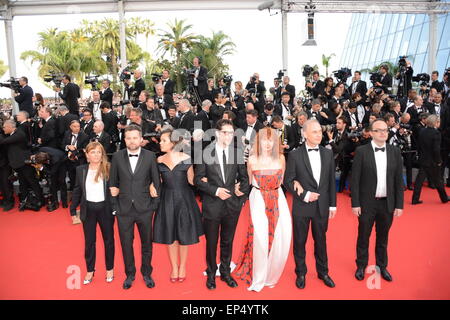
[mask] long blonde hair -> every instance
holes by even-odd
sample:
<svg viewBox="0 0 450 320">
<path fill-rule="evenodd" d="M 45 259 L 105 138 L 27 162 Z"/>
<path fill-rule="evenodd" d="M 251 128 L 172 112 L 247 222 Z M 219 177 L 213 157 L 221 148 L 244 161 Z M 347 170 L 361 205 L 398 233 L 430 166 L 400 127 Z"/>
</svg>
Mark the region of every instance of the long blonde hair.
<svg viewBox="0 0 450 320">
<path fill-rule="evenodd" d="M 250 155 L 255 156 L 258 160 L 265 160 L 261 158 L 262 154 L 262 150 L 261 141 L 264 140 L 272 140 L 273 144 L 273 150 L 272 148 L 271 158 L 274 160 L 279 160 L 283 152 L 280 141 L 280 139 L 274 129 L 270 127 L 265 127 L 260 129 L 256 135 L 256 137 L 250 152 Z"/>
<path fill-rule="evenodd" d="M 98 142 L 94 141 L 95 142 L 90 142 L 87 146 L 85 150 L 86 154 L 87 154 L 92 150 L 98 148 L 101 150 L 102 156 L 99 167 L 95 176 L 94 181 L 97 183 L 100 177 L 106 180 L 109 180 L 110 164 L 108 161 L 105 150 L 104 149 L 102 144 Z"/>
</svg>

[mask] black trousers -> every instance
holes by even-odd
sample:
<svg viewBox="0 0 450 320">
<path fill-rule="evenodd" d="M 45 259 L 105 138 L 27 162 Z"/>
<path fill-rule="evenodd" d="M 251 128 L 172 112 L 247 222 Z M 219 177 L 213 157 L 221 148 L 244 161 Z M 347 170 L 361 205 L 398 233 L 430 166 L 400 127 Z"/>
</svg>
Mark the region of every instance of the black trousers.
<svg viewBox="0 0 450 320">
<path fill-rule="evenodd" d="M 306 250 L 305 246 L 307 241 L 310 226 L 311 224 L 312 233 L 314 241 L 314 252 L 316 263 L 316 270 L 319 275 L 327 275 L 329 271 L 328 266 L 326 235 L 329 217 L 320 217 L 318 213 L 316 217 L 306 217 L 295 214 L 293 216 L 293 221 L 294 227 L 293 238 L 294 242 L 293 246 L 294 256 L 296 267 L 295 271 L 297 276 L 305 276 L 307 273 L 307 268 L 305 260 L 306 256 Z"/>
<path fill-rule="evenodd" d="M 11 182 L 9 181 L 8 177 L 12 174 L 12 170 L 10 166 L 8 165 L 4 165 L 6 166 L 0 167 L 0 191 L 2 194 L 4 203 L 10 203 L 14 204 L 13 190 L 13 186 Z"/>
<path fill-rule="evenodd" d="M 141 253 L 142 257 L 141 272 L 143 276 L 150 276 L 153 269 L 151 264 L 152 256 L 152 228 L 153 212 L 143 213 L 138 213 L 133 205 L 131 209 L 126 215 L 118 215 L 117 217 L 121 244 L 125 267 L 125 275 L 134 277 L 136 272 L 134 253 L 133 246 L 135 224 L 137 225 L 140 236 L 141 244 Z"/>
<path fill-rule="evenodd" d="M 230 275 L 231 270 L 230 266 L 232 255 L 232 247 L 237 224 L 239 219 L 239 213 L 237 214 L 227 215 L 218 220 L 214 220 L 204 219 L 203 223 L 206 241 L 206 249 L 207 275 L 212 277 L 216 275 L 217 267 L 216 261 L 218 240 L 220 234 L 220 273 L 225 276 Z"/>
<path fill-rule="evenodd" d="M 429 183 L 433 184 L 436 188 L 438 192 L 440 198 L 442 202 L 448 202 L 448 197 L 446 193 L 441 173 L 441 169 L 439 166 L 429 167 L 425 167 L 421 166 L 417 175 L 414 188 L 412 200 L 417 202 L 420 198 L 421 191 L 425 178 L 427 178 Z"/>
<path fill-rule="evenodd" d="M 341 171 L 340 177 L 339 184 L 338 192 L 343 192 L 343 191 L 345 188 L 345 184 L 349 175 L 349 171 L 350 173 L 352 163 L 351 162 L 351 158 L 349 157 L 344 157 L 340 163 Z"/>
<path fill-rule="evenodd" d="M 24 200 L 30 189 L 33 191 L 39 200 L 42 200 L 42 191 L 38 180 L 36 179 L 35 170 L 34 168 L 28 165 L 26 165 L 14 170 L 18 173 L 20 200 Z"/>
<path fill-rule="evenodd" d="M 86 206 L 87 213 L 86 218 L 83 222 L 83 227 L 85 242 L 85 257 L 87 269 L 87 272 L 92 272 L 95 270 L 96 254 L 96 243 L 97 223 L 99 224 L 104 244 L 105 254 L 105 262 L 106 270 L 110 270 L 114 268 L 114 257 L 115 253 L 114 236 L 114 217 L 111 212 L 107 212 L 105 206 L 105 202 L 92 202 L 86 201 L 87 207 Z"/>
<path fill-rule="evenodd" d="M 407 185 L 408 187 L 412 186 L 412 177 L 413 161 L 415 154 L 412 152 L 406 152 L 402 154 L 406 171 L 406 177 Z"/>
<path fill-rule="evenodd" d="M 388 263 L 388 259 L 387 250 L 389 230 L 390 230 L 393 220 L 393 212 L 388 212 L 386 199 L 382 200 L 374 200 L 373 207 L 361 207 L 362 212 L 359 218 L 357 245 L 357 257 L 356 261 L 357 267 L 366 268 L 368 264 L 368 260 L 369 256 L 368 252 L 370 236 L 375 223 L 376 235 L 376 245 L 375 249 L 376 261 L 376 265 L 382 269 L 387 267 Z"/>
</svg>

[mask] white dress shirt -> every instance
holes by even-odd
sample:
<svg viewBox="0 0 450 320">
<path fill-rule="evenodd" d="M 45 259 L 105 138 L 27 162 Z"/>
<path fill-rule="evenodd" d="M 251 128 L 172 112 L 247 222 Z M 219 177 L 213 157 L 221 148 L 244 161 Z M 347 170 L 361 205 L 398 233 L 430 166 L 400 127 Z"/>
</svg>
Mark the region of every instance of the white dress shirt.
<svg viewBox="0 0 450 320">
<path fill-rule="evenodd" d="M 100 107 L 101 100 L 97 102 L 93 102 L 93 115 L 95 120 L 102 120 L 102 113 Z"/>
<path fill-rule="evenodd" d="M 135 152 L 131 153 L 128 149 L 127 151 L 128 159 L 129 159 L 132 171 L 134 174 L 139 157 L 141 150 L 141 148 L 139 148 L 137 152 Z M 134 155 L 138 155 L 137 157 L 133 156 L 131 157 L 129 156 L 130 154 Z"/>
<path fill-rule="evenodd" d="M 319 146 L 312 147 L 307 144 L 306 142 L 305 147 L 306 145 L 306 150 L 311 149 L 319 149 L 319 151 L 307 151 L 308 156 L 310 163 L 313 175 L 314 178 L 317 183 L 318 187 L 319 186 L 321 171 L 321 159 Z M 305 196 L 304 201 L 308 203 L 311 194 L 310 190 L 309 192 L 308 190 Z M 336 207 L 330 207 L 329 210 L 334 211 L 336 210 Z"/>
<path fill-rule="evenodd" d="M 223 152 L 225 149 L 225 152 L 227 163 L 229 163 L 228 160 L 228 156 L 229 147 L 228 147 L 224 149 L 218 144 L 216 144 L 215 149 L 219 163 L 222 174 L 223 180 L 225 184 L 225 182 L 226 177 L 225 176 L 223 160 Z"/>
<path fill-rule="evenodd" d="M 256 123 L 252 124 L 248 124 L 248 125 L 245 135 L 246 139 L 250 141 L 251 139 L 252 133 L 254 129 L 254 126 Z"/>
<path fill-rule="evenodd" d="M 372 140 L 371 144 L 374 151 L 375 159 L 377 174 L 377 181 L 376 192 L 375 197 L 387 197 L 387 156 L 386 143 L 382 147 L 386 148 L 384 152 L 380 151 L 375 151 L 375 147 L 379 148 Z"/>
<path fill-rule="evenodd" d="M 101 202 L 105 201 L 104 192 L 104 188 L 103 179 L 99 178 L 97 183 L 96 181 L 95 183 L 95 176 L 97 172 L 97 170 L 93 170 L 89 169 L 87 174 L 86 183 L 86 200 L 90 202 Z"/>
</svg>

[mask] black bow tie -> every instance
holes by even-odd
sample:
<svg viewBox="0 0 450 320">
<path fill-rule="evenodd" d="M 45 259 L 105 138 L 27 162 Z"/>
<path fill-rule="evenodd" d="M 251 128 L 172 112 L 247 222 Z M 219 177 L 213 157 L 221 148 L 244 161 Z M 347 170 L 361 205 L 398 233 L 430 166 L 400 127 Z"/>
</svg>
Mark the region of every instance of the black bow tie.
<svg viewBox="0 0 450 320">
<path fill-rule="evenodd" d="M 129 157 L 138 157 L 138 154 L 129 154 Z"/>
<path fill-rule="evenodd" d="M 319 150 L 319 148 L 311 148 L 313 149 L 308 149 L 308 152 L 313 151 L 314 151 L 318 152 Z"/>
<path fill-rule="evenodd" d="M 375 147 L 375 152 L 381 151 L 384 152 L 385 151 L 385 147 L 383 147 L 379 148 Z"/>
</svg>

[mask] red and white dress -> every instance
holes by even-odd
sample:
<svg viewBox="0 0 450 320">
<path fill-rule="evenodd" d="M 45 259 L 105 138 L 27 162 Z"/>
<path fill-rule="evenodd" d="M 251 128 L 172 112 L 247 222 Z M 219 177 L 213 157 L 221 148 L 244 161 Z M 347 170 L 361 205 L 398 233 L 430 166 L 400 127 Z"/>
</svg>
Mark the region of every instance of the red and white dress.
<svg viewBox="0 0 450 320">
<path fill-rule="evenodd" d="M 276 170 L 253 170 L 252 175 L 252 183 L 254 187 L 251 192 L 249 197 L 250 211 L 250 221 L 246 240 L 235 269 L 233 273 L 241 279 L 246 281 L 249 286 L 248 290 L 261 291 L 264 286 L 273 287 L 278 281 L 283 271 L 288 257 L 292 235 L 292 224 L 291 217 L 285 196 L 281 188 L 282 178 L 282 169 Z"/>
</svg>

